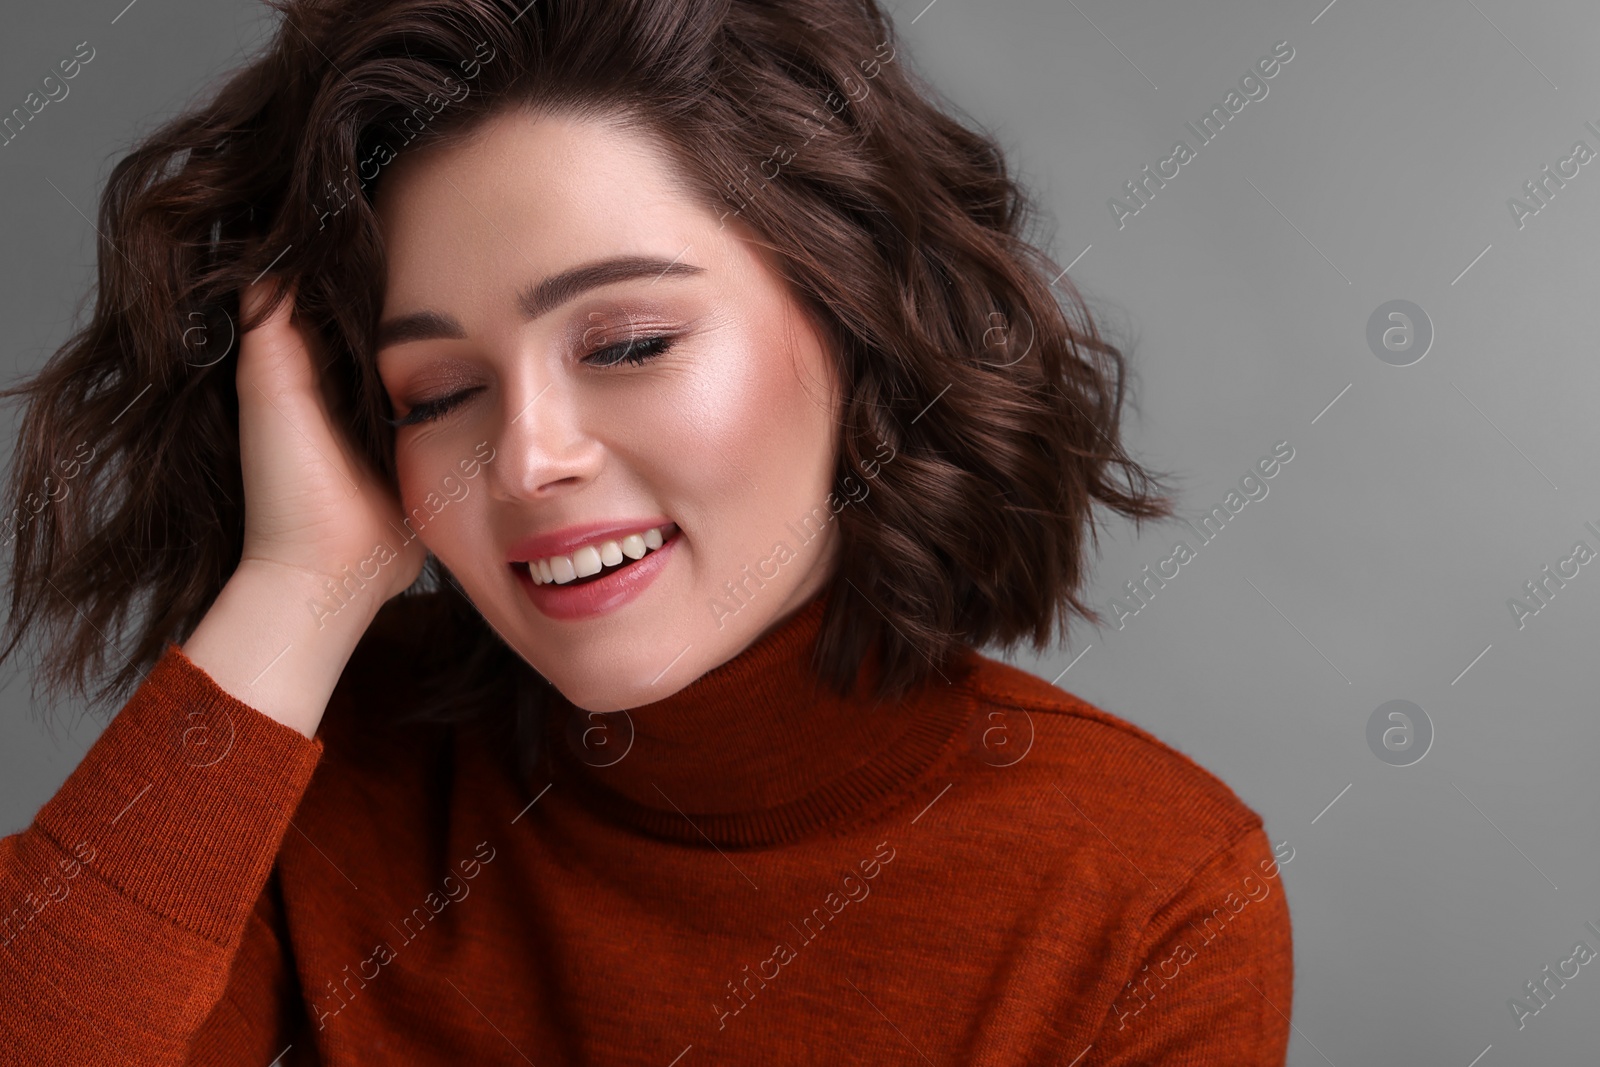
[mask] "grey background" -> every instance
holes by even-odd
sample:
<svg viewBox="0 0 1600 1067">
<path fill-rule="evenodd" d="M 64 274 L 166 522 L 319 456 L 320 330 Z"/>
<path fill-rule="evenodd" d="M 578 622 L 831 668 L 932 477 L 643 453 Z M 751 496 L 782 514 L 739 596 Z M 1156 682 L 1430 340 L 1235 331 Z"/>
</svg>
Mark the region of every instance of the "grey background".
<svg viewBox="0 0 1600 1067">
<path fill-rule="evenodd" d="M 1139 409 L 1127 430 L 1136 457 L 1179 476 L 1181 514 L 1196 519 L 1280 440 L 1295 448 L 1263 499 L 1250 504 L 1208 545 L 1177 525 L 1112 527 L 1096 566 L 1092 597 L 1101 608 L 1183 537 L 1197 554 L 1124 628 L 1079 626 L 1060 652 L 1015 662 L 1150 730 L 1226 780 L 1296 852 L 1282 875 L 1291 902 L 1297 963 L 1291 1065 L 1592 1063 L 1600 977 L 1588 966 L 1520 1033 L 1506 1002 L 1544 967 L 1565 958 L 1599 914 L 1594 634 L 1600 634 L 1600 561 L 1587 566 L 1520 630 L 1506 602 L 1581 539 L 1600 550 L 1600 482 L 1593 313 L 1600 160 L 1584 167 L 1519 231 L 1506 204 L 1526 183 L 1600 125 L 1600 7 L 1576 2 L 1485 0 L 1148 3 L 913 0 L 891 6 L 910 61 L 973 120 L 996 132 L 1055 225 L 1050 249 L 1108 324 L 1132 337 Z M 118 0 L 9 6 L 0 20 L 0 111 L 9 111 L 85 39 L 97 56 L 0 156 L 0 305 L 8 377 L 32 372 L 67 335 L 93 278 L 95 196 L 119 152 L 256 47 L 272 27 L 266 11 L 248 0 Z M 67 775 L 114 708 L 31 708 L 26 676 L 0 677 L 0 834 L 20 830 Z M 1186 131 L 1280 40 L 1296 55 L 1122 230 L 1106 202 Z M 1394 298 L 1422 306 L 1437 334 L 1425 359 L 1402 368 L 1378 360 L 1365 341 L 1368 315 Z M 1433 749 L 1411 767 L 1385 764 L 1366 745 L 1368 716 L 1395 698 L 1420 704 L 1434 724 Z"/>
</svg>

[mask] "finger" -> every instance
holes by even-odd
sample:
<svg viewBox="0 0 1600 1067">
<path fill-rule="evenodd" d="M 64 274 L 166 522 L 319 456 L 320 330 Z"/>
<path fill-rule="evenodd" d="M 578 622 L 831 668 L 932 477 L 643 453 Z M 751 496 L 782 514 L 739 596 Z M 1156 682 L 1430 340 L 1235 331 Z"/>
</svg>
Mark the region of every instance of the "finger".
<svg viewBox="0 0 1600 1067">
<path fill-rule="evenodd" d="M 295 287 L 293 280 L 274 277 L 250 283 L 240 294 L 240 306 L 242 319 L 247 321 L 259 311 L 261 307 L 281 289 L 287 289 L 289 294 L 286 303 L 292 307 Z M 280 304 L 279 313 L 284 308 Z"/>
<path fill-rule="evenodd" d="M 268 398 L 288 392 L 305 392 L 314 388 L 316 380 L 305 337 L 292 320 L 295 290 L 293 283 L 272 280 L 255 282 L 241 293 L 241 312 L 246 322 L 274 298 L 281 287 L 286 294 L 271 315 L 241 336 L 238 381 L 241 400 L 254 400 L 246 394 L 257 389 Z"/>
</svg>

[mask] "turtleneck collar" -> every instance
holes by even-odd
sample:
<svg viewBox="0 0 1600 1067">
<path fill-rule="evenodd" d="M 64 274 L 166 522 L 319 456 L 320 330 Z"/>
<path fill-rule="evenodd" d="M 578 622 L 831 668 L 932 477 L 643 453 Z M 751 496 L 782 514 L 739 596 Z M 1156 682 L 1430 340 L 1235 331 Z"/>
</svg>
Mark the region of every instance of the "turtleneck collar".
<svg viewBox="0 0 1600 1067">
<path fill-rule="evenodd" d="M 608 818 L 658 838 L 733 847 L 755 847 L 793 840 L 878 806 L 929 768 L 968 721 L 971 702 L 961 682 L 975 654 L 968 648 L 899 700 L 877 700 L 871 695 L 882 665 L 876 645 L 865 658 L 850 695 L 841 698 L 817 676 L 810 663 L 830 596 L 826 590 L 740 653 L 666 698 L 622 712 L 590 713 L 578 708 L 553 691 L 544 731 L 557 778 L 579 788 L 592 808 Z"/>
</svg>

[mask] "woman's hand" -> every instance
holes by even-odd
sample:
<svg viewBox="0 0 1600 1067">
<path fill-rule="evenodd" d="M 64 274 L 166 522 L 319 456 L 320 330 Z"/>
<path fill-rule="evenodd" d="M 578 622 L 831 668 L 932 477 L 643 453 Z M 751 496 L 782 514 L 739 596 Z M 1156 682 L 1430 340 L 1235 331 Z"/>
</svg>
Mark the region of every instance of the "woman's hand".
<svg viewBox="0 0 1600 1067">
<path fill-rule="evenodd" d="M 227 693 L 274 719 L 313 737 L 347 661 L 382 604 L 417 579 L 426 555 L 419 538 L 406 539 L 397 495 L 356 451 L 329 399 L 313 347 L 291 320 L 292 294 L 267 321 L 242 336 L 237 375 L 240 410 L 240 450 L 245 499 L 245 534 L 241 562 L 182 650 Z M 240 295 L 246 314 L 263 306 L 273 283 L 257 283 Z M 372 560 L 385 560 L 372 573 Z"/>
<path fill-rule="evenodd" d="M 357 596 L 372 596 L 371 611 L 416 581 L 426 556 L 420 539 L 403 540 L 403 516 L 396 494 L 357 452 L 331 406 L 319 368 L 319 351 L 292 321 L 293 291 L 289 296 L 266 322 L 242 336 L 237 375 L 240 416 L 240 443 L 245 499 L 245 536 L 241 564 L 268 564 L 305 572 L 318 581 L 348 582 L 344 567 L 355 573 L 364 561 L 387 559 Z M 241 309 L 247 316 L 264 305 L 277 282 L 257 282 L 241 294 Z M 391 551 L 374 552 L 382 544 Z"/>
</svg>

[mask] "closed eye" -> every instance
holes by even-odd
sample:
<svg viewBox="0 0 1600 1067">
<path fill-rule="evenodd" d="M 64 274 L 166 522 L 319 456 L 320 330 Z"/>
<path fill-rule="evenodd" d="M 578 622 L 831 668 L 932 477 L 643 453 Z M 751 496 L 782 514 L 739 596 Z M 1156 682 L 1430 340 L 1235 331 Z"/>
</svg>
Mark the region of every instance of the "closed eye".
<svg viewBox="0 0 1600 1067">
<path fill-rule="evenodd" d="M 598 350 L 583 359 L 589 365 L 605 368 L 626 364 L 638 365 L 660 356 L 672 348 L 677 339 L 666 335 L 657 335 L 641 338 L 635 338 Z M 483 387 L 479 386 L 420 403 L 411 408 L 407 415 L 398 419 L 387 419 L 390 425 L 396 428 L 437 420 L 471 396 L 482 391 Z"/>
<path fill-rule="evenodd" d="M 610 367 L 623 363 L 640 364 L 663 354 L 673 346 L 677 339 L 663 334 L 632 339 L 599 350 L 586 357 L 583 361 L 593 366 Z"/>
<path fill-rule="evenodd" d="M 420 403 L 411 408 L 407 415 L 399 419 L 385 419 L 390 425 L 397 428 L 436 420 L 470 396 L 481 391 L 484 387 L 479 386 Z"/>
</svg>

